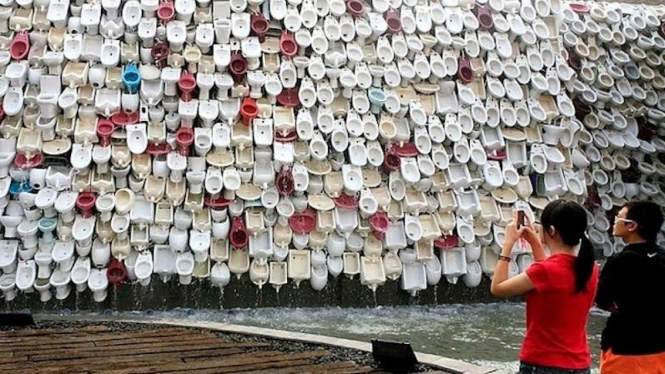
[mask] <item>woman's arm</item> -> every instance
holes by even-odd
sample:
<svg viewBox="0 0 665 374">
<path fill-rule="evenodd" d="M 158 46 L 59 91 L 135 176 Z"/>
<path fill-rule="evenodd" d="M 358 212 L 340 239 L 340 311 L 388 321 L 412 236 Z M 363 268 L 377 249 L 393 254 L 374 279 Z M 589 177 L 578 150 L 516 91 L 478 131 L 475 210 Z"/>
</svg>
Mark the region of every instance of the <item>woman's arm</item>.
<svg viewBox="0 0 665 374">
<path fill-rule="evenodd" d="M 493 277 L 492 276 L 491 292 L 494 296 L 501 297 L 508 297 L 521 295 L 536 288 L 527 275 L 523 273 L 508 280 L 508 272 L 509 262 L 504 260 L 499 260 L 496 265 Z M 504 242 L 504 246 L 501 253 L 504 256 L 509 257 L 515 242 L 514 240 L 508 241 L 507 236 Z"/>
<path fill-rule="evenodd" d="M 545 252 L 537 231 L 527 215 L 525 215 L 526 227 L 525 227 L 522 235 L 529 244 L 531 248 L 534 261 L 541 261 L 547 258 L 547 256 Z"/>
</svg>

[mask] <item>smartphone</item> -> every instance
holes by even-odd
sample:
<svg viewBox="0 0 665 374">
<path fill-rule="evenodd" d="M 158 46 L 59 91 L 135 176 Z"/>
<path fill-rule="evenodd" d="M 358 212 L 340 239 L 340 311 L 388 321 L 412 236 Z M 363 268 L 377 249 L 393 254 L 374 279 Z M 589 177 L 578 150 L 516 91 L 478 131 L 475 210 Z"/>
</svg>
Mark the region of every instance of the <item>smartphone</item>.
<svg viewBox="0 0 665 374">
<path fill-rule="evenodd" d="M 519 229 L 523 226 L 525 225 L 525 213 L 523 210 L 519 210 L 517 213 L 517 229 Z"/>
</svg>

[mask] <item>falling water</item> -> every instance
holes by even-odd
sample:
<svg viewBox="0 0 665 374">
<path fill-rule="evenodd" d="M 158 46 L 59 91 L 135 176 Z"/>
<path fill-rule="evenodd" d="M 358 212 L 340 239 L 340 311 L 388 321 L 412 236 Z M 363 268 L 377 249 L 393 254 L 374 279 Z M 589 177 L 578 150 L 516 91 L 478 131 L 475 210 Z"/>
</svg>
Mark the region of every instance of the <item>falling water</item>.
<svg viewBox="0 0 665 374">
<path fill-rule="evenodd" d="M 80 291 L 79 293 L 76 289 L 75 291 L 75 311 L 79 311 L 81 307 L 80 304 Z"/>
<path fill-rule="evenodd" d="M 224 310 L 224 289 L 225 288 L 221 287 L 218 289 L 220 290 L 219 299 L 219 308 L 220 310 Z"/>
<path fill-rule="evenodd" d="M 433 290 L 434 294 L 434 305 L 438 305 L 438 285 L 439 284 L 435 285 Z"/>
<path fill-rule="evenodd" d="M 118 310 L 118 297 L 119 285 L 118 283 L 114 283 L 113 286 L 113 292 L 112 307 L 114 310 Z"/>
<path fill-rule="evenodd" d="M 139 310 L 143 308 L 143 300 L 144 292 L 143 287 L 139 288 L 138 287 L 138 283 L 132 283 L 131 285 L 132 289 L 131 294 L 132 292 L 132 297 L 134 300 L 134 307 Z"/>
</svg>

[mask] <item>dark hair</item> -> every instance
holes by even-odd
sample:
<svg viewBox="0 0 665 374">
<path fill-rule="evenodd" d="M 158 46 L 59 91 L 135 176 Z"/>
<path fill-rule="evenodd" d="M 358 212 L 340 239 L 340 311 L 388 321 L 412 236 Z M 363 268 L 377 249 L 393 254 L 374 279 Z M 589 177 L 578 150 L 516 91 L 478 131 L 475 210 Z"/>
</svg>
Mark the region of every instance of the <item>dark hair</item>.
<svg viewBox="0 0 665 374">
<path fill-rule="evenodd" d="M 578 254 L 574 267 L 576 278 L 576 292 L 585 292 L 587 283 L 592 275 L 595 258 L 593 247 L 586 235 L 587 221 L 587 215 L 585 210 L 578 204 L 574 202 L 559 199 L 551 202 L 546 206 L 541 215 L 541 223 L 544 229 L 548 231 L 553 226 L 564 244 L 571 246 L 581 245 Z"/>
<path fill-rule="evenodd" d="M 664 220 L 660 205 L 653 202 L 645 201 L 633 201 L 625 204 L 624 207 L 627 208 L 627 213 L 626 218 L 636 222 L 637 226 L 637 234 L 642 238 L 649 242 L 655 242 Z"/>
</svg>

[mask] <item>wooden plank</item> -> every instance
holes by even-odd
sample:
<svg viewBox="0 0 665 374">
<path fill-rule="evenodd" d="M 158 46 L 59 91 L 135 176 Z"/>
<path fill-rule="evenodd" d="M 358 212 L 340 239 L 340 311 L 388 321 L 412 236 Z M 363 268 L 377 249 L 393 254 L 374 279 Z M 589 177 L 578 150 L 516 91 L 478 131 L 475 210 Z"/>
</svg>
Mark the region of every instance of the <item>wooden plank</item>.
<svg viewBox="0 0 665 374">
<path fill-rule="evenodd" d="M 74 347 L 55 347 L 51 346 L 42 348 L 35 347 L 35 349 L 25 348 L 16 351 L 32 356 L 35 355 L 60 354 L 75 354 L 89 352 L 97 352 L 105 350 L 123 350 L 168 347 L 179 347 L 185 344 L 199 344 L 197 345 L 207 344 L 214 347 L 218 344 L 228 344 L 213 338 L 193 336 L 182 337 L 177 340 L 158 340 L 153 342 L 132 344 L 130 343 L 121 345 L 106 347 L 100 347 L 96 346 L 91 341 L 88 346 Z"/>
<path fill-rule="evenodd" d="M 64 335 L 50 334 L 47 336 L 32 336 L 23 338 L 19 337 L 0 339 L 0 343 L 23 344 L 37 344 L 45 341 L 53 342 L 53 344 L 68 342 L 110 341 L 127 339 L 132 338 L 157 337 L 177 337 L 181 336 L 192 335 L 193 331 L 183 330 L 149 330 L 145 331 L 125 332 L 115 331 L 92 333 L 72 334 Z M 201 332 L 201 334 L 216 336 L 211 333 Z"/>
<path fill-rule="evenodd" d="M 192 358 L 213 355 L 217 357 L 233 357 L 240 354 L 246 354 L 245 351 L 239 348 L 224 349 L 205 351 L 193 351 L 174 354 L 170 353 L 147 355 L 142 355 L 119 357 L 113 359 L 113 369 L 119 369 L 119 365 L 124 365 L 121 367 L 144 366 L 158 364 L 162 364 L 170 360 L 181 363 L 184 358 Z M 97 360 L 93 358 L 63 361 L 43 361 L 36 364 L 41 368 L 39 372 L 46 373 L 68 373 L 73 368 L 80 369 L 84 369 L 101 365 L 102 367 L 95 370 L 109 370 L 108 362 Z"/>
<path fill-rule="evenodd" d="M 105 349 L 99 348 L 94 351 L 58 353 L 40 354 L 28 356 L 30 361 L 38 361 L 67 360 L 81 358 L 94 357 L 99 358 L 103 357 L 108 358 L 120 356 L 129 356 L 141 354 L 146 354 L 203 350 L 222 348 L 249 348 L 262 347 L 266 345 L 265 343 L 258 343 L 249 342 L 245 343 L 219 343 L 212 346 L 208 344 L 192 344 L 184 346 L 151 347 L 136 349 Z"/>
<path fill-rule="evenodd" d="M 90 363 L 83 365 L 56 367 L 40 367 L 36 369 L 39 374 L 68 374 L 74 372 L 82 372 L 95 373 L 104 370 L 108 370 L 110 366 L 115 370 L 128 369 L 145 366 L 154 365 L 156 361 L 150 360 L 148 361 L 136 360 L 135 361 L 121 362 L 115 362 L 111 365 L 105 362 Z M 159 361 L 165 365 L 172 364 L 176 364 L 182 361 L 176 359 L 167 359 Z"/>
<path fill-rule="evenodd" d="M 94 342 L 71 343 L 49 344 L 45 343 L 42 345 L 36 343 L 33 345 L 21 345 L 15 346 L 10 343 L 0 343 L 0 354 L 10 353 L 15 352 L 20 354 L 25 352 L 30 353 L 39 351 L 56 350 L 61 351 L 67 349 L 83 349 L 87 347 L 95 348 Z"/>
<path fill-rule="evenodd" d="M 344 361 L 340 362 L 337 362 L 321 364 L 315 364 L 293 367 L 288 367 L 280 369 L 256 370 L 242 372 L 245 374 L 289 374 L 312 373 L 317 373 L 328 370 L 339 370 L 355 368 L 358 366 L 352 361 Z"/>
<path fill-rule="evenodd" d="M 51 328 L 35 329 L 31 328 L 23 329 L 0 331 L 0 337 L 15 337 L 36 336 L 40 336 L 52 334 L 62 334 L 85 333 L 101 332 L 110 330 L 107 326 L 99 325 L 91 325 L 91 326 L 68 328 Z"/>
<path fill-rule="evenodd" d="M 296 368 L 312 363 L 308 360 L 302 359 L 303 360 L 285 361 L 277 362 L 259 363 L 247 365 L 240 367 L 215 367 L 204 369 L 197 369 L 195 374 L 212 374 L 235 373 L 244 373 L 248 370 L 255 370 L 264 369 L 264 373 L 271 373 L 276 369 L 287 367 Z M 174 374 L 187 373 L 192 372 L 183 368 L 182 370 L 166 372 L 154 372 L 160 374 Z"/>
<path fill-rule="evenodd" d="M 23 355 L 14 355 L 13 357 L 1 358 L 0 359 L 0 367 L 1 369 L 3 365 L 21 362 L 26 362 L 27 360 L 27 356 Z"/>
<path fill-rule="evenodd" d="M 325 356 L 331 354 L 327 351 L 312 351 L 295 354 L 283 354 L 266 357 L 256 357 L 256 355 L 248 354 L 241 358 L 235 360 L 231 360 L 227 358 L 198 361 L 199 362 L 185 362 L 181 364 L 164 366 L 162 365 L 150 366 L 134 369 L 118 371 L 111 370 L 100 372 L 108 374 L 138 374 L 159 373 L 176 372 L 189 370 L 197 373 L 201 370 L 210 369 L 219 369 L 219 372 L 225 372 L 220 369 L 225 368 L 247 366 L 247 370 L 252 370 L 264 368 L 264 367 L 254 367 L 262 363 L 269 364 L 265 368 L 269 368 L 274 364 L 281 362 L 295 361 Z M 236 369 L 230 371 L 238 371 L 237 367 Z"/>
<path fill-rule="evenodd" d="M 209 333 L 195 334 L 190 333 L 190 334 L 175 336 L 166 336 L 144 337 L 134 337 L 121 340 L 111 340 L 95 341 L 95 345 L 99 347 L 111 347 L 121 345 L 129 344 L 148 343 L 156 341 L 163 341 L 168 338 L 172 337 L 178 341 L 192 340 L 196 339 L 209 338 L 213 338 L 220 342 L 228 342 L 214 334 Z"/>
</svg>

